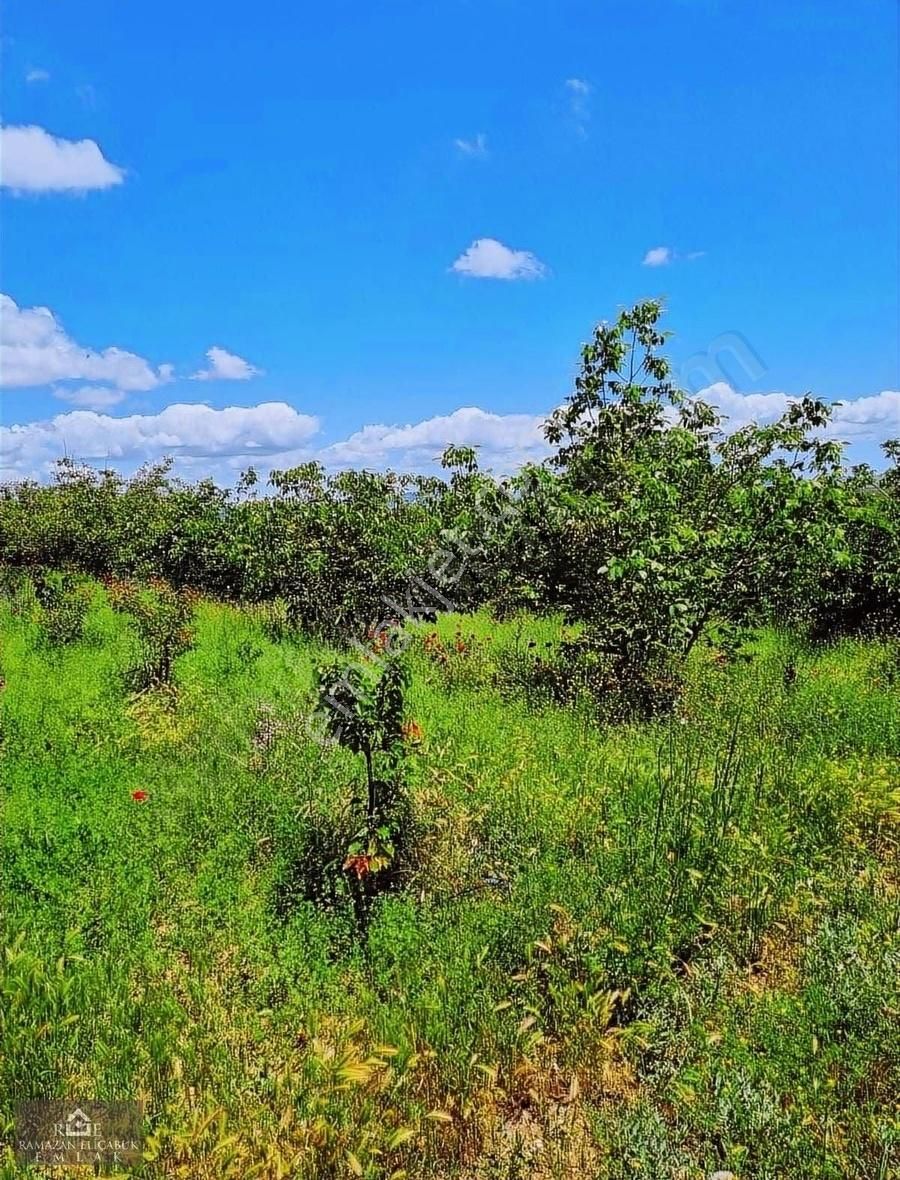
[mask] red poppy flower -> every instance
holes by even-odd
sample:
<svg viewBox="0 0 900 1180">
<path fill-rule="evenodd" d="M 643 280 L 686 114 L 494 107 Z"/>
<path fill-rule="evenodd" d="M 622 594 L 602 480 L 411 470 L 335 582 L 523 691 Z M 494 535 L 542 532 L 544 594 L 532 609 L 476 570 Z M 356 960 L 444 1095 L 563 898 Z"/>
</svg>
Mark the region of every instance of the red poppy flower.
<svg viewBox="0 0 900 1180">
<path fill-rule="evenodd" d="M 139 789 L 131 792 L 131 797 L 134 802 L 143 803 L 149 799 L 149 793 L 143 790 Z"/>
</svg>

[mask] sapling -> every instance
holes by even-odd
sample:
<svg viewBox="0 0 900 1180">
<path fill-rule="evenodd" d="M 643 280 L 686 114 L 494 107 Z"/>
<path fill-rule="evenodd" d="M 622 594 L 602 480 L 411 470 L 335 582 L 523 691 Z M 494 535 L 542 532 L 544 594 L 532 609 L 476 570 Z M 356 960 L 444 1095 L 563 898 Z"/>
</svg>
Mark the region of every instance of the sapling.
<svg viewBox="0 0 900 1180">
<path fill-rule="evenodd" d="M 363 756 L 366 770 L 366 804 L 364 825 L 348 849 L 344 868 L 356 872 L 358 880 L 384 869 L 394 857 L 402 833 L 401 774 L 405 735 L 404 708 L 405 694 L 409 684 L 409 671 L 399 655 L 389 655 L 376 666 L 335 658 L 318 667 L 318 709 L 325 722 L 324 733 L 349 750 Z"/>
</svg>

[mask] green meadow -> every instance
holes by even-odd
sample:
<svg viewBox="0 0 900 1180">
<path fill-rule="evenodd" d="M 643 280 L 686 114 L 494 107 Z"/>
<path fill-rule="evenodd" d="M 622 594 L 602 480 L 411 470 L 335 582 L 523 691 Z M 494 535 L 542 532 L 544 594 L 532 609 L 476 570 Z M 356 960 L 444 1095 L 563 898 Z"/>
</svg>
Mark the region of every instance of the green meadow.
<svg viewBox="0 0 900 1180">
<path fill-rule="evenodd" d="M 330 652 L 285 624 L 277 606 L 240 608 L 199 600 L 192 643 L 175 659 L 169 684 L 136 690 L 127 673 L 139 657 L 136 629 L 95 581 L 80 636 L 53 636 L 26 580 L 0 607 L 3 950 L 0 991 L 0 1177 L 60 1175 L 14 1162 L 13 1109 L 21 1099 L 73 1095 L 144 1102 L 146 1139 L 137 1177 L 343 1177 L 486 1180 L 564 1177 L 774 1180 L 778 1177 L 889 1180 L 900 1156 L 900 650 L 895 643 L 849 640 L 814 647 L 792 633 L 758 629 L 735 652 L 699 642 L 689 654 L 685 688 L 672 714 L 645 723 L 605 723 L 585 701 L 558 704 L 534 674 L 567 637 L 555 617 L 446 615 L 435 626 L 407 624 L 403 834 L 384 885 L 360 906 L 356 875 L 347 861 L 367 780 L 362 756 L 311 732 L 315 668 Z"/>
</svg>

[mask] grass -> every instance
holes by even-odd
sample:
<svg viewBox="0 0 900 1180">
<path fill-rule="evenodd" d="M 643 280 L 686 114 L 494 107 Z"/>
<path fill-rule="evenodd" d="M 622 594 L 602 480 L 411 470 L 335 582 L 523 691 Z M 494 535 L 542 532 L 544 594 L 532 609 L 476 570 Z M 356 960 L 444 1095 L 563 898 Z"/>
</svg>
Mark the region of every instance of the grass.
<svg viewBox="0 0 900 1180">
<path fill-rule="evenodd" d="M 96 588 L 80 641 L 48 646 L 28 601 L 1 607 L 3 815 L 0 855 L 6 950 L 0 977 L 0 1139 L 10 1145 L 14 1103 L 32 1097 L 140 1098 L 146 1105 L 146 1177 L 399 1177 L 510 1180 L 517 1177 L 705 1177 L 718 1170 L 749 1178 L 893 1176 L 900 1144 L 895 1098 L 900 1089 L 899 681 L 895 648 L 854 642 L 813 650 L 792 636 L 765 631 L 731 664 L 698 647 L 678 713 L 658 724 L 599 728 L 586 707 L 558 707 L 527 691 L 535 658 L 558 647 L 564 628 L 553 620 L 442 617 L 437 627 L 415 630 L 409 709 L 424 733 L 407 758 L 412 834 L 398 883 L 360 927 L 339 869 L 364 773 L 357 756 L 306 736 L 317 644 L 273 635 L 266 613 L 201 603 L 194 646 L 176 662 L 176 690 L 129 693 L 126 674 L 137 658 L 136 637 Z M 0 1177 L 41 1174 L 18 1167 L 6 1146 Z M 450 655 L 436 659 L 433 629 Z"/>
</svg>

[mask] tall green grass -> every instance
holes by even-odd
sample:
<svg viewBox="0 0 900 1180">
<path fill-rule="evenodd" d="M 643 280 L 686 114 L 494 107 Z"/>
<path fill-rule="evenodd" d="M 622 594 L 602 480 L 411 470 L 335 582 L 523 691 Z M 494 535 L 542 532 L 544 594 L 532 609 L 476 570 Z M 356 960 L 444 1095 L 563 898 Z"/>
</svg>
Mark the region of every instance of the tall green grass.
<svg viewBox="0 0 900 1180">
<path fill-rule="evenodd" d="M 25 594 L 1 607 L 3 806 L 0 846 L 5 956 L 0 977 L 0 1125 L 11 1144 L 14 1103 L 32 1097 L 140 1098 L 146 1104 L 148 1141 L 140 1176 L 596 1177 L 701 1177 L 719 1169 L 748 1177 L 889 1177 L 900 1137 L 893 1100 L 900 1088 L 898 847 L 900 732 L 896 654 L 888 645 L 850 643 L 814 650 L 794 636 L 764 632 L 734 660 L 698 646 L 678 712 L 656 724 L 602 727 L 584 702 L 557 707 L 534 685 L 535 652 L 549 660 L 565 636 L 556 620 L 443 617 L 437 628 L 413 628 L 409 709 L 425 735 L 406 758 L 413 831 L 395 888 L 382 896 L 362 929 L 341 880 L 340 854 L 351 834 L 361 771 L 354 754 L 310 740 L 307 725 L 320 646 L 276 633 L 265 613 L 206 604 L 197 611 L 195 645 L 175 663 L 175 687 L 131 693 L 127 674 L 138 654 L 134 632 L 95 589 L 79 640 L 45 643 L 39 610 Z M 1 1176 L 21 1175 L 8 1149 Z M 436 660 L 430 630 L 452 654 Z"/>
</svg>

